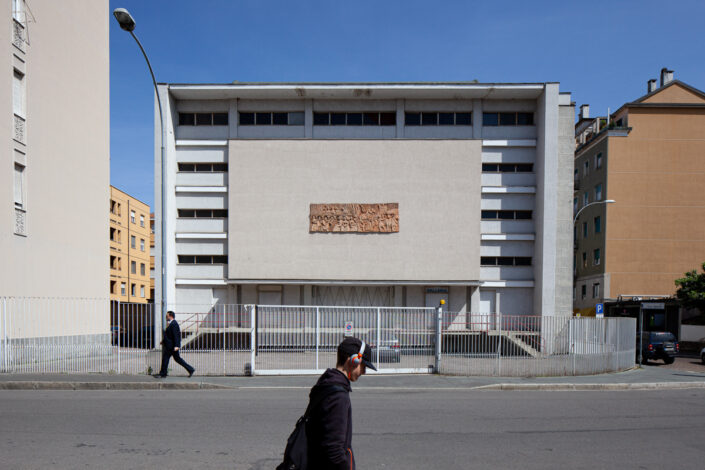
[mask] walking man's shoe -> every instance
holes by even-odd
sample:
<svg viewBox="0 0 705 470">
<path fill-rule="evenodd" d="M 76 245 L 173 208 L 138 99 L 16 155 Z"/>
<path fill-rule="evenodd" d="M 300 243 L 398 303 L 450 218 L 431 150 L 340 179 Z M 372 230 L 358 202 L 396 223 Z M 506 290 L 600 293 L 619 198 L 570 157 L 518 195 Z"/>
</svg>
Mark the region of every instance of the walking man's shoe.
<svg viewBox="0 0 705 470">
<path fill-rule="evenodd" d="M 195 369 L 192 369 L 189 373 L 188 377 L 190 377 L 188 378 L 192 377 L 195 371 Z"/>
</svg>

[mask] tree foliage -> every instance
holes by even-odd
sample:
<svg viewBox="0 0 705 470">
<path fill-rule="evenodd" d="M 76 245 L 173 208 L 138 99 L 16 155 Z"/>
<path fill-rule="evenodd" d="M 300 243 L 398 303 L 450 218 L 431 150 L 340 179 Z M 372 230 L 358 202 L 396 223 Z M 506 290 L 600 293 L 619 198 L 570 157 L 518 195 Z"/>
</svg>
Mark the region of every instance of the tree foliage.
<svg viewBox="0 0 705 470">
<path fill-rule="evenodd" d="M 699 273 L 695 270 L 690 271 L 685 273 L 685 277 L 675 280 L 675 283 L 678 288 L 676 294 L 677 297 L 683 306 L 687 308 L 696 308 L 705 313 L 705 263 L 701 265 L 703 272 Z"/>
</svg>

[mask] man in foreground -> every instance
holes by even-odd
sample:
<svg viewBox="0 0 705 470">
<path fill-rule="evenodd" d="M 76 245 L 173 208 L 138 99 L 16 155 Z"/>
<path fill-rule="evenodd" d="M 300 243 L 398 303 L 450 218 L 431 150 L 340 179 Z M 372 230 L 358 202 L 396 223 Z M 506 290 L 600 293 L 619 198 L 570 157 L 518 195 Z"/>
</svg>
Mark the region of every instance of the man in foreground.
<svg viewBox="0 0 705 470">
<path fill-rule="evenodd" d="M 309 468 L 321 470 L 333 469 L 350 470 L 355 468 L 354 458 L 351 444 L 352 436 L 352 414 L 350 398 L 351 382 L 355 382 L 360 376 L 365 374 L 367 368 L 377 371 L 372 362 L 371 348 L 358 338 L 348 337 L 338 346 L 336 367 L 325 371 L 310 392 L 310 402 L 314 401 L 319 393 L 325 393 L 318 405 L 310 411 L 310 417 L 307 427 Z M 345 390 L 330 392 L 331 386 L 337 386 Z"/>
<path fill-rule="evenodd" d="M 162 348 L 162 363 L 160 372 L 158 377 L 163 378 L 167 376 L 169 362 L 172 356 L 176 362 L 186 369 L 191 377 L 196 370 L 180 357 L 179 351 L 181 343 L 181 334 L 179 326 L 175 319 L 175 315 L 173 311 L 168 311 L 166 315 L 167 326 L 163 333 Z"/>
</svg>

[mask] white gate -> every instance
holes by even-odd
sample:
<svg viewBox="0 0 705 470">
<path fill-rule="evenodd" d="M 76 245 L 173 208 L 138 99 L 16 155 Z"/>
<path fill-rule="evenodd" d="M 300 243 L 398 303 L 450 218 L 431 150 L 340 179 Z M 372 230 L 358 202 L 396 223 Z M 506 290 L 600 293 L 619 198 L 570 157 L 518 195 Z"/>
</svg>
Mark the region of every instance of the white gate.
<svg viewBox="0 0 705 470">
<path fill-rule="evenodd" d="M 435 309 L 431 308 L 353 307 L 319 306 L 308 307 L 300 306 L 270 306 L 256 305 L 255 313 L 254 373 L 259 375 L 302 374 L 318 374 L 331 367 L 335 367 L 337 347 L 346 335 L 358 337 L 370 345 L 374 364 L 380 373 L 433 373 L 435 357 L 436 315 Z"/>
</svg>

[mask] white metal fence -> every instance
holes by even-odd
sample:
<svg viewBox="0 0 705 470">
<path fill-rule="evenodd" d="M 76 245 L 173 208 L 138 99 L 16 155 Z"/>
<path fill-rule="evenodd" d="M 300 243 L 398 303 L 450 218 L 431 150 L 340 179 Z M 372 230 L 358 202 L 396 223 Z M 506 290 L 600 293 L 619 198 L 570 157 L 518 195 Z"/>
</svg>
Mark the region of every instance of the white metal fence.
<svg viewBox="0 0 705 470">
<path fill-rule="evenodd" d="M 335 365 L 337 346 L 347 334 L 359 337 L 372 347 L 373 359 L 380 373 L 437 373 L 453 375 L 515 376 L 579 375 L 624 370 L 634 366 L 636 321 L 628 318 L 578 318 L 567 316 L 525 316 L 496 314 L 440 312 L 430 308 L 352 307 L 237 305 L 175 305 L 174 309 L 182 332 L 181 356 L 197 369 L 197 375 L 232 375 L 315 374 Z M 21 299 L 0 297 L 0 371 L 9 373 L 90 372 L 139 374 L 158 372 L 161 361 L 161 323 L 152 305 L 111 303 L 103 299 Z M 169 374 L 184 375 L 188 372 L 172 362 Z"/>
</svg>

